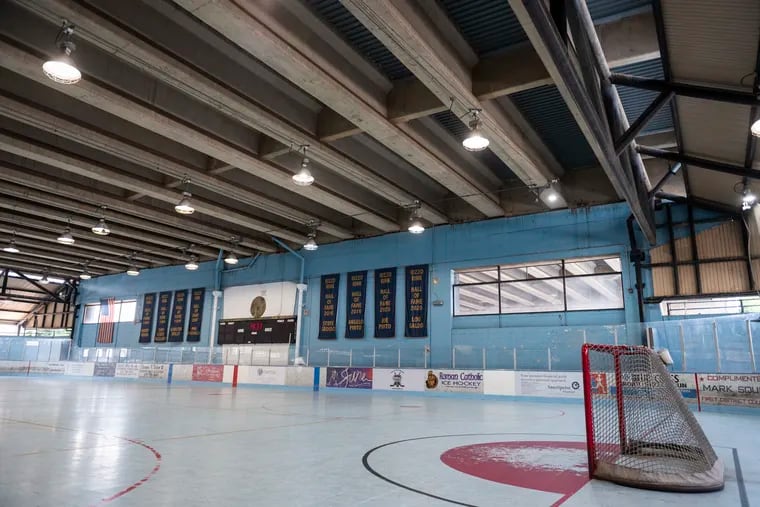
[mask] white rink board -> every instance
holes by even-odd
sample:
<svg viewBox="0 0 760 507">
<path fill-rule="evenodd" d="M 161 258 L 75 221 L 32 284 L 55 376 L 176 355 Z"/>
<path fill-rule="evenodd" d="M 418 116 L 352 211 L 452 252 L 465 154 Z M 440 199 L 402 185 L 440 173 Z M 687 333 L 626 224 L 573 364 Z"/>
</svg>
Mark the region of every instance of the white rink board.
<svg viewBox="0 0 760 507">
<path fill-rule="evenodd" d="M 91 363 L 67 362 L 65 365 L 65 370 L 64 374 L 68 376 L 85 376 L 89 377 L 93 376 L 95 364 Z"/>
<path fill-rule="evenodd" d="M 238 384 L 280 385 L 285 385 L 286 373 L 286 367 L 256 366 L 239 366 L 238 373 Z"/>
<path fill-rule="evenodd" d="M 138 371 L 138 378 L 145 379 L 166 379 L 168 375 L 168 364 L 141 364 Z"/>
<path fill-rule="evenodd" d="M 517 372 L 516 395 L 528 396 L 583 399 L 582 378 L 581 372 L 554 372 L 544 371 L 528 372 L 523 371 Z"/>
<path fill-rule="evenodd" d="M 62 362 L 35 362 L 33 361 L 29 363 L 29 374 L 60 375 L 65 375 L 65 364 Z"/>
<path fill-rule="evenodd" d="M 188 381 L 192 380 L 193 364 L 174 364 L 172 368 L 172 380 L 181 381 Z"/>
<path fill-rule="evenodd" d="M 289 386 L 299 386 L 303 387 L 306 386 L 310 387 L 314 385 L 314 367 L 298 366 L 293 367 L 286 368 L 286 376 L 285 383 Z"/>
<path fill-rule="evenodd" d="M 427 370 L 398 368 L 394 369 L 376 369 L 373 370 L 373 378 L 372 389 L 390 391 L 414 391 L 421 392 L 425 390 L 425 380 L 427 376 Z"/>
<path fill-rule="evenodd" d="M 140 363 L 118 363 L 116 366 L 115 373 L 114 377 L 121 378 L 138 378 L 140 367 Z"/>
<path fill-rule="evenodd" d="M 493 370 L 493 371 L 484 371 L 484 394 L 491 395 L 514 396 L 516 393 L 516 372 L 512 371 L 503 371 Z"/>
</svg>

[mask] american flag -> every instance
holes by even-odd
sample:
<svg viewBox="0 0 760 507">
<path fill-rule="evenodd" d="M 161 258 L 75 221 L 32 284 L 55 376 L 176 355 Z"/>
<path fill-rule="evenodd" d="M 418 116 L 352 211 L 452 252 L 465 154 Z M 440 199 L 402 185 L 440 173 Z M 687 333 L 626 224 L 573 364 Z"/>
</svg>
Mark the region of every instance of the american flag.
<svg viewBox="0 0 760 507">
<path fill-rule="evenodd" d="M 113 343 L 114 327 L 114 298 L 100 299 L 100 313 L 98 323 L 97 343 Z"/>
</svg>

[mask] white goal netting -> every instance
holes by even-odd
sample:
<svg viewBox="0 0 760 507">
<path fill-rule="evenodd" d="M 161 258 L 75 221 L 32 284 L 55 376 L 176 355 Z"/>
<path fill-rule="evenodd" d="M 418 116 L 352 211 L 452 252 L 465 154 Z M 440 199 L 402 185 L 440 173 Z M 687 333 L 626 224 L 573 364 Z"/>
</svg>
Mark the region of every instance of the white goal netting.
<svg viewBox="0 0 760 507">
<path fill-rule="evenodd" d="M 714 491 L 724 487 L 723 466 L 694 416 L 683 399 L 679 390 L 657 354 L 645 347 L 598 345 L 589 344 L 583 346 L 583 367 L 589 466 L 591 477 L 642 488 L 677 491 Z"/>
</svg>

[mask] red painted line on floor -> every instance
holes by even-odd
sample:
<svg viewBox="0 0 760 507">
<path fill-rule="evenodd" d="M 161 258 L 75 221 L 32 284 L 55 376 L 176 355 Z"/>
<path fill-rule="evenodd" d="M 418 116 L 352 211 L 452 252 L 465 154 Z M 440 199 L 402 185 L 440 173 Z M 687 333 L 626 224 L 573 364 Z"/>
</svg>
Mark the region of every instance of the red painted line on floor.
<svg viewBox="0 0 760 507">
<path fill-rule="evenodd" d="M 238 365 L 234 365 L 233 371 L 232 388 L 236 388 L 238 384 Z"/>
<path fill-rule="evenodd" d="M 111 502 L 114 500 L 119 498 L 136 489 L 140 486 L 148 481 L 151 477 L 157 473 L 161 465 L 162 456 L 156 449 L 140 441 L 128 438 L 116 437 L 122 440 L 141 446 L 152 452 L 156 460 L 156 463 L 152 470 L 145 476 L 141 479 L 133 484 L 109 497 L 101 499 L 96 505 L 103 505 Z"/>
</svg>

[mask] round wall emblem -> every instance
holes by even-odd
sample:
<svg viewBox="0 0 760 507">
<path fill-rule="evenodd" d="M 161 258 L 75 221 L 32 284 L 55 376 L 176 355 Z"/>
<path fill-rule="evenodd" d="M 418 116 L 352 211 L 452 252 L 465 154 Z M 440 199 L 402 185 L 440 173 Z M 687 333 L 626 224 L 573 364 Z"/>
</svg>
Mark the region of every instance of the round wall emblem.
<svg viewBox="0 0 760 507">
<path fill-rule="evenodd" d="M 250 311 L 251 315 L 255 318 L 261 318 L 266 310 L 266 301 L 264 297 L 260 296 L 256 296 L 252 301 L 250 307 Z"/>
</svg>

